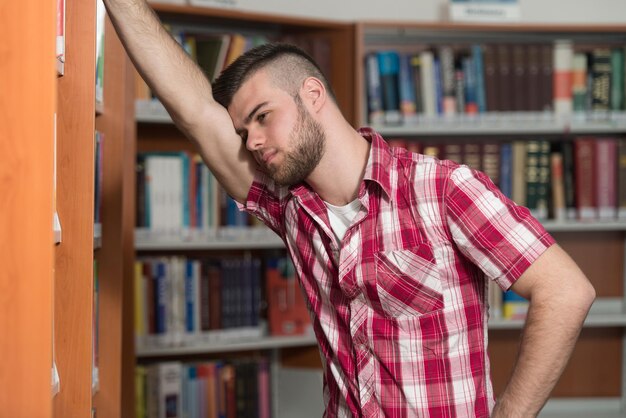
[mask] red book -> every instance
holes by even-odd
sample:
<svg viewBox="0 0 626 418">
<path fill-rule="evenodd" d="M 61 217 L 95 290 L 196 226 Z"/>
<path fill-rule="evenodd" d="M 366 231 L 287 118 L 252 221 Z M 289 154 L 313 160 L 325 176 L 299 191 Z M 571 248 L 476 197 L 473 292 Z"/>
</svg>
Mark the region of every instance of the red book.
<svg viewBox="0 0 626 418">
<path fill-rule="evenodd" d="M 595 148 L 594 139 L 590 138 L 582 137 L 574 140 L 575 181 L 576 210 L 577 208 L 578 219 L 583 220 L 593 220 L 597 219 L 596 202 L 594 188 L 596 184 L 595 177 L 595 160 L 594 156 Z"/>
<path fill-rule="evenodd" d="M 613 138 L 598 138 L 595 142 L 595 159 L 596 201 L 598 214 L 598 218 L 602 220 L 615 220 L 617 216 L 617 139 Z"/>
<path fill-rule="evenodd" d="M 271 335 L 299 335 L 306 334 L 309 330 L 311 326 L 311 321 L 298 280 L 295 276 L 293 267 L 287 258 L 281 258 L 277 259 L 270 259 L 267 263 L 266 278 L 268 309 L 269 330 Z"/>
</svg>

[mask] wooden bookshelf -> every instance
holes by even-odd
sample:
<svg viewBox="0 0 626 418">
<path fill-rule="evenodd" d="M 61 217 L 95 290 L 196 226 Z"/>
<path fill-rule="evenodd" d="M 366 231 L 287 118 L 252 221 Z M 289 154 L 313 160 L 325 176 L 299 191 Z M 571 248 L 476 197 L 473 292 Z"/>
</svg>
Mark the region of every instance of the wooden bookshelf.
<svg viewBox="0 0 626 418">
<path fill-rule="evenodd" d="M 242 32 L 246 34 L 265 34 L 270 38 L 288 35 L 321 38 L 329 41 L 330 78 L 340 106 L 347 120 L 354 121 L 355 115 L 353 82 L 354 64 L 352 59 L 354 36 L 353 25 L 348 23 L 243 12 L 237 10 L 171 5 L 151 3 L 163 21 L 177 27 L 188 26 L 197 30 L 210 30 L 214 32 Z M 183 233 L 178 237 L 155 235 L 140 229 L 136 234 L 135 247 L 138 255 L 196 254 L 215 255 L 243 252 L 284 253 L 284 243 L 274 235 L 270 236 L 254 231 L 244 232 L 238 235 L 226 230 L 210 231 L 209 235 Z M 252 351 L 269 353 L 272 363 L 272 370 L 280 369 L 280 351 L 293 347 L 307 350 L 316 345 L 311 337 L 265 337 L 251 341 L 222 341 L 218 343 L 204 343 L 171 349 L 138 347 L 136 354 L 138 362 L 142 364 L 154 363 L 163 358 L 171 359 L 207 356 L 214 358 L 221 355 L 228 357 L 230 351 L 241 354 Z M 168 151 L 184 150 L 191 152 L 197 151 L 175 127 L 167 114 L 157 101 L 137 104 L 137 152 Z M 272 401 L 276 405 L 276 395 Z"/>
<path fill-rule="evenodd" d="M 90 416 L 92 407 L 92 323 L 94 228 L 93 214 L 94 210 L 94 141 L 95 107 L 95 2 L 83 2 L 76 0 L 66 0 L 65 63 L 63 76 L 58 81 L 57 110 L 57 206 L 62 228 L 62 241 L 55 249 L 54 286 L 54 351 L 60 379 L 60 390 L 53 400 L 54 417 L 77 416 Z"/>
<path fill-rule="evenodd" d="M 99 389 L 93 397 L 93 405 L 97 416 L 111 417 L 132 416 L 134 409 L 134 373 L 134 341 L 132 323 L 124 319 L 132 316 L 132 284 L 134 255 L 133 240 L 135 188 L 134 180 L 135 124 L 133 119 L 134 93 L 130 86 L 134 86 L 134 69 L 121 44 L 107 16 L 105 24 L 104 99 L 103 107 L 96 117 L 95 128 L 103 134 L 102 246 L 94 253 L 99 267 Z"/>
<path fill-rule="evenodd" d="M 6 44 L 3 48 L 0 112 L 3 116 L 0 125 L 0 180 L 3 202 L 0 206 L 0 234 L 2 238 L 0 261 L 3 267 L 0 276 L 0 325 L 2 332 L 0 343 L 1 370 L 0 375 L 0 402 L 2 413 L 8 416 L 28 416 L 46 418 L 52 417 L 50 374 L 52 360 L 52 314 L 54 249 L 52 228 L 53 188 L 52 178 L 54 117 L 56 96 L 56 59 L 54 50 L 56 2 L 41 3 L 34 0 L 4 4 L 0 17 L 0 32 Z"/>
</svg>

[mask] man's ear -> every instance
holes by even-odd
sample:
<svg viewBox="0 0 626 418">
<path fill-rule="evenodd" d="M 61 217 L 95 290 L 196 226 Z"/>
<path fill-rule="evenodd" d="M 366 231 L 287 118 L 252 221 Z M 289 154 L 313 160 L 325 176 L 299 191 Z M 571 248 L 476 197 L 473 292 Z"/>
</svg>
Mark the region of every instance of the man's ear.
<svg viewBox="0 0 626 418">
<path fill-rule="evenodd" d="M 323 107 L 325 103 L 327 98 L 327 94 L 326 89 L 322 81 L 315 77 L 307 77 L 303 83 L 301 92 L 303 100 L 311 107 L 313 111 L 317 112 Z"/>
</svg>

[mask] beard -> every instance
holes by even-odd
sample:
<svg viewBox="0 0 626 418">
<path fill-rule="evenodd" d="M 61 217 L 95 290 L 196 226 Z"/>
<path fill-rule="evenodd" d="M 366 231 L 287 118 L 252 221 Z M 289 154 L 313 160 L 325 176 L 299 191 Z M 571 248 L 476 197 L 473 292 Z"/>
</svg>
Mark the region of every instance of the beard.
<svg viewBox="0 0 626 418">
<path fill-rule="evenodd" d="M 290 139 L 290 143 L 294 144 L 293 150 L 289 152 L 285 152 L 285 157 L 284 162 L 280 165 L 267 167 L 267 171 L 271 178 L 278 184 L 282 186 L 290 186 L 304 181 L 317 166 L 324 153 L 326 138 L 322 126 L 309 115 L 297 95 L 295 100 L 298 107 L 298 118 L 296 124 L 289 135 Z"/>
</svg>

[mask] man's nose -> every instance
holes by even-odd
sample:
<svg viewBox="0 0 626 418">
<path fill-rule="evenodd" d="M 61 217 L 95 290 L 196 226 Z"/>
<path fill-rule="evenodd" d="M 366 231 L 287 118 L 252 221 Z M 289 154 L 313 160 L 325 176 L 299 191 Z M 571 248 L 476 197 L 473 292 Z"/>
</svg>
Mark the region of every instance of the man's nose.
<svg viewBox="0 0 626 418">
<path fill-rule="evenodd" d="M 255 129 L 251 128 L 250 130 L 249 128 L 246 144 L 247 149 L 251 151 L 255 151 L 261 148 L 265 141 L 262 131 L 259 129 Z"/>
</svg>

